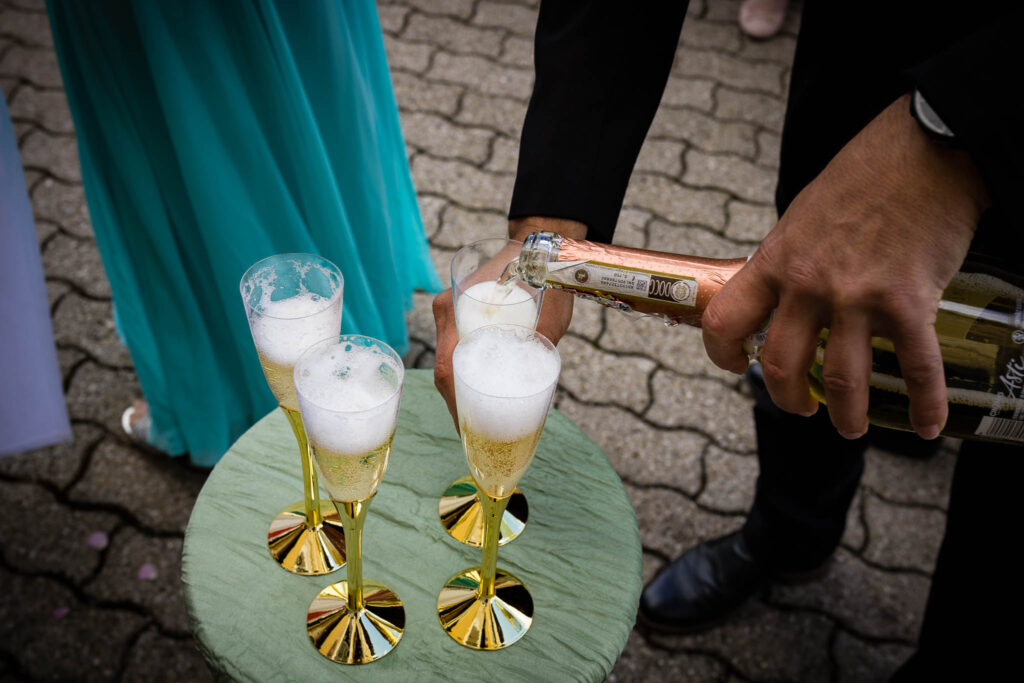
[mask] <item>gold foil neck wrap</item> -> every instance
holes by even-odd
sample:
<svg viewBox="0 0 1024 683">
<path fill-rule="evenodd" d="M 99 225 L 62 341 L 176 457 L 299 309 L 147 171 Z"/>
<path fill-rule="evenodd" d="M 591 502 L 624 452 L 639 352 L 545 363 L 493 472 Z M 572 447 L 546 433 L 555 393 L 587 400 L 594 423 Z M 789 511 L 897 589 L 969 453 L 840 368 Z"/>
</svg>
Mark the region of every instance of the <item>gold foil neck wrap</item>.
<svg viewBox="0 0 1024 683">
<path fill-rule="evenodd" d="M 562 237 L 555 263 L 582 261 L 652 274 L 697 280 L 697 293 L 695 306 L 682 306 L 673 302 L 628 294 L 599 292 L 583 287 L 576 289 L 560 285 L 560 288 L 605 300 L 608 304 L 642 313 L 664 316 L 670 324 L 681 323 L 699 327 L 702 315 L 711 299 L 733 275 L 746 264 L 748 258 L 717 259 L 624 247 Z"/>
</svg>

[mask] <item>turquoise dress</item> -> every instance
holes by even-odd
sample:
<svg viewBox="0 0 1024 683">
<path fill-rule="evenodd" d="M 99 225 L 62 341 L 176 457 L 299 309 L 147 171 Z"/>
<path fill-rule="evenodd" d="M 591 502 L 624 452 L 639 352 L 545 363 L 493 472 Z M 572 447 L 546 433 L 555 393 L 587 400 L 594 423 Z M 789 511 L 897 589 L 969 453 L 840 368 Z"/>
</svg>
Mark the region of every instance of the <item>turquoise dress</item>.
<svg viewBox="0 0 1024 683">
<path fill-rule="evenodd" d="M 96 239 L 112 289 L 119 328 L 130 352 L 153 419 L 150 443 L 172 455 L 188 453 L 196 464 L 212 466 L 243 431 L 276 405 L 259 367 L 239 293 L 240 276 L 257 260 L 281 252 L 315 252 L 339 265 L 345 277 L 343 330 L 380 338 L 404 354 L 408 344 L 404 315 L 417 288 L 436 292 L 442 287 L 431 263 L 411 179 L 375 7 L 370 0 L 296 1 L 248 0 L 89 0 L 49 0 L 50 21 L 77 133 L 85 190 Z"/>
</svg>

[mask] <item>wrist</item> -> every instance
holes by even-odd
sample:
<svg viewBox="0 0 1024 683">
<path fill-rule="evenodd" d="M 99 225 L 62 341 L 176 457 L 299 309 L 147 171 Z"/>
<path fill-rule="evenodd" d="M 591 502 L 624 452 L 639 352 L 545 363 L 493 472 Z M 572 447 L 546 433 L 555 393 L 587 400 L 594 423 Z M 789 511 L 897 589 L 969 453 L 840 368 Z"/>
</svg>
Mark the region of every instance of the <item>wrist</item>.
<svg viewBox="0 0 1024 683">
<path fill-rule="evenodd" d="M 587 226 L 581 222 L 569 219 L 537 216 L 519 218 L 509 220 L 509 237 L 522 242 L 531 232 L 548 231 L 575 239 L 585 239 L 587 230 Z"/>
</svg>

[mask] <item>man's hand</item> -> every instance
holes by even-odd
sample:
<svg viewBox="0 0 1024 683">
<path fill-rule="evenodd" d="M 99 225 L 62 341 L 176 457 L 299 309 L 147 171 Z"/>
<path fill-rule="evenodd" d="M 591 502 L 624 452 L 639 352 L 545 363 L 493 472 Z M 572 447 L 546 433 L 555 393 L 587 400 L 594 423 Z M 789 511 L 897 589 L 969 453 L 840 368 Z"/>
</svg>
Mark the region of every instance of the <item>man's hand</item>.
<svg viewBox="0 0 1024 683">
<path fill-rule="evenodd" d="M 741 343 L 775 309 L 762 356 L 765 383 L 775 403 L 784 410 L 809 416 L 818 409 L 806 382 L 821 328 L 830 329 L 823 370 L 826 397 L 832 422 L 844 437 L 855 438 L 866 432 L 871 355 L 870 336 L 886 337 L 893 342 L 910 397 L 910 420 L 919 436 L 933 439 L 944 426 L 948 411 L 943 368 L 934 326 L 940 295 L 962 263 L 988 195 L 967 153 L 942 147 L 927 137 L 910 114 L 908 94 L 885 109 L 836 155 L 820 175 L 799 194 L 747 264 L 713 299 L 703 318 L 704 340 L 709 357 L 722 368 L 741 373 L 748 365 Z"/>
<path fill-rule="evenodd" d="M 457 430 L 458 426 L 452 367 L 452 354 L 458 341 L 458 337 L 455 322 L 452 292 L 450 288 L 437 295 L 432 303 L 437 335 L 435 358 L 435 385 L 447 404 Z M 569 293 L 548 289 L 544 295 L 544 300 L 537 326 L 538 331 L 556 344 L 564 334 L 570 324 L 574 297 Z M 531 232 L 547 230 L 578 239 L 585 238 L 586 228 L 582 223 L 563 219 L 532 217 L 510 221 L 509 237 L 521 241 Z"/>
</svg>

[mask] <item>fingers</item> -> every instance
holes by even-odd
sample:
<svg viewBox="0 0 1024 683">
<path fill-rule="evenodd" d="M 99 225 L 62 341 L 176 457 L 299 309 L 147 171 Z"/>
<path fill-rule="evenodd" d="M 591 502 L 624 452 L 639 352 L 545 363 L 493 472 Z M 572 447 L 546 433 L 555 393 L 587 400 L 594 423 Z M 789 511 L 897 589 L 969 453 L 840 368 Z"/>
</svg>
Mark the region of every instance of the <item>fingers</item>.
<svg viewBox="0 0 1024 683">
<path fill-rule="evenodd" d="M 458 424 L 452 363 L 452 355 L 458 340 L 454 317 L 454 309 L 452 299 L 452 291 L 448 289 L 435 296 L 432 307 L 437 335 L 435 356 L 434 377 L 435 386 L 446 402 L 457 431 Z"/>
<path fill-rule="evenodd" d="M 759 330 L 777 304 L 776 295 L 757 271 L 753 260 L 735 275 L 712 299 L 702 317 L 703 339 L 708 356 L 719 367 L 740 374 L 748 368 L 749 360 L 742 346 L 749 335 Z"/>
<path fill-rule="evenodd" d="M 910 403 L 910 420 L 914 429 L 923 439 L 934 439 L 944 427 L 948 416 L 948 404 L 943 363 L 936 333 L 932 324 L 926 322 L 914 328 L 904 328 L 892 339 L 902 375 L 906 382 Z"/>
<path fill-rule="evenodd" d="M 818 404 L 809 391 L 808 372 L 813 362 L 818 338 L 822 325 L 817 313 L 811 306 L 787 300 L 780 305 L 769 329 L 761 359 L 765 383 L 774 403 L 784 410 L 806 416 L 813 415 L 817 410 Z"/>
<path fill-rule="evenodd" d="M 868 420 L 869 384 L 872 366 L 871 333 L 871 322 L 867 315 L 859 311 L 840 310 L 833 313 L 822 370 L 822 380 L 831 421 L 843 438 L 854 439 L 860 437 L 868 430 Z"/>
</svg>

